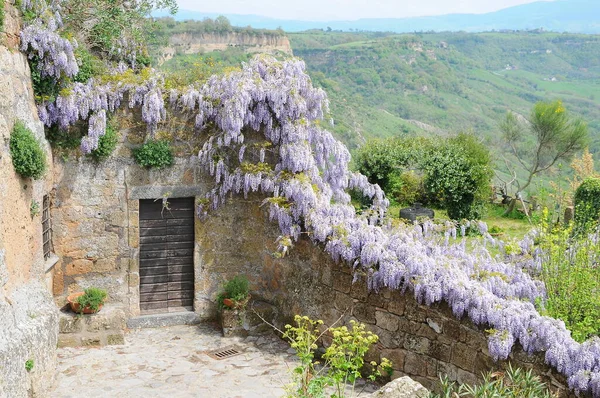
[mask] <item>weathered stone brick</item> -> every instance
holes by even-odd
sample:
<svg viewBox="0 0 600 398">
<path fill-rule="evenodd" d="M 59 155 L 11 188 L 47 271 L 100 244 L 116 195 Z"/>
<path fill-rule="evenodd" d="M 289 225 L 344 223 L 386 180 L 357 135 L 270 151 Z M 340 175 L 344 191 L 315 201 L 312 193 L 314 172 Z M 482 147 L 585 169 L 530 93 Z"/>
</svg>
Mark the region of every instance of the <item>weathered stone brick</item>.
<svg viewBox="0 0 600 398">
<path fill-rule="evenodd" d="M 411 352 L 407 352 L 405 357 L 404 366 L 404 371 L 411 376 L 427 376 L 427 362 L 426 357 Z"/>
<path fill-rule="evenodd" d="M 76 333 L 81 332 L 82 328 L 83 322 L 79 316 L 71 315 L 61 314 L 59 321 L 59 333 L 64 334 Z"/>
<path fill-rule="evenodd" d="M 338 291 L 345 293 L 350 293 L 352 286 L 352 275 L 337 271 L 333 275 L 333 288 Z"/>
<path fill-rule="evenodd" d="M 367 301 L 369 294 L 367 286 L 364 282 L 360 281 L 353 284 L 350 293 L 352 297 L 358 300 L 363 302 Z"/>
<path fill-rule="evenodd" d="M 391 314 L 385 311 L 376 310 L 375 315 L 377 327 L 378 326 L 393 333 L 398 330 L 399 326 L 399 319 L 397 315 Z"/>
<path fill-rule="evenodd" d="M 355 304 L 352 313 L 353 317 L 354 316 L 361 322 L 372 324 L 376 323 L 375 313 L 377 308 L 368 305 L 368 304 L 359 302 Z"/>
<path fill-rule="evenodd" d="M 392 362 L 392 368 L 395 370 L 400 370 L 404 369 L 404 362 L 406 354 L 405 350 L 399 349 L 387 349 L 381 351 L 381 357 L 386 358 Z"/>
<path fill-rule="evenodd" d="M 93 261 L 85 259 L 80 259 L 72 261 L 65 266 L 65 272 L 67 276 L 86 274 L 92 272 L 94 264 Z"/>
<path fill-rule="evenodd" d="M 368 303 L 376 307 L 383 308 L 385 309 L 387 306 L 387 301 L 381 294 L 374 292 L 370 292 L 368 296 Z"/>
<path fill-rule="evenodd" d="M 76 335 L 59 334 L 58 339 L 57 345 L 59 348 L 70 347 L 80 347 L 82 344 L 79 337 Z"/>
<path fill-rule="evenodd" d="M 123 334 L 112 334 L 107 336 L 107 345 L 121 345 L 125 343 L 124 336 Z"/>
<path fill-rule="evenodd" d="M 404 314 L 405 304 L 404 300 L 397 300 L 393 299 L 397 296 L 393 295 L 392 296 L 389 301 L 387 307 L 388 311 L 397 315 L 402 315 Z"/>
<path fill-rule="evenodd" d="M 448 362 L 452 359 L 451 353 L 452 349 L 450 345 L 445 345 L 438 341 L 431 341 L 429 348 L 429 355 L 432 357 L 441 361 Z"/>
<path fill-rule="evenodd" d="M 430 342 L 427 338 L 420 337 L 412 335 L 408 335 L 404 342 L 404 347 L 406 350 L 421 354 L 425 354 L 425 353 L 429 352 Z"/>
<path fill-rule="evenodd" d="M 472 348 L 465 344 L 461 343 L 455 343 L 452 348 L 452 363 L 453 363 L 464 370 L 471 372 L 475 371 L 474 370 L 475 358 L 476 356 Z"/>
<path fill-rule="evenodd" d="M 81 345 L 84 346 L 100 346 L 102 345 L 100 337 L 99 336 L 97 337 L 83 337 L 81 340 Z"/>
</svg>

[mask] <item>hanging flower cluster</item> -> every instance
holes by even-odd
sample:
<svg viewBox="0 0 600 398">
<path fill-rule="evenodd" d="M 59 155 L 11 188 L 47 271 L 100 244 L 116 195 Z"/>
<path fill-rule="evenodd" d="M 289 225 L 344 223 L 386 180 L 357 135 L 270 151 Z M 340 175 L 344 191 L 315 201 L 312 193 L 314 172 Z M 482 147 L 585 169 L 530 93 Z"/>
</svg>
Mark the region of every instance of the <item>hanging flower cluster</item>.
<svg viewBox="0 0 600 398">
<path fill-rule="evenodd" d="M 178 110 L 192 115 L 198 128 L 211 123 L 217 127 L 199 154 L 201 165 L 214 177 L 215 187 L 198 205 L 198 214 L 204 217 L 209 207 L 217 208 L 231 192 L 245 194 L 258 191 L 266 194 L 271 218 L 277 222 L 282 234 L 278 241 L 281 251 L 285 253 L 303 231 L 316 243 L 322 243 L 333 258 L 355 267 L 355 279 L 365 275 L 371 289 L 412 289 L 418 301 L 428 305 L 445 300 L 457 317 L 467 316 L 476 324 L 490 326 L 489 352 L 496 359 L 506 359 L 517 341 L 527 353 L 545 352 L 547 363 L 566 375 L 571 388 L 600 396 L 600 339 L 593 339 L 583 344 L 574 341 L 562 321 L 540 315 L 533 303 L 545 297 L 544 285 L 530 276 L 526 269 L 540 269 L 536 259 L 527 260 L 532 264 L 512 264 L 493 259 L 485 249 L 467 251 L 464 241 L 451 245 L 449 239 L 457 235 L 456 226 L 445 226 L 444 241 L 438 241 L 438 227 L 429 222 L 411 229 L 382 226 L 377 224 L 388 203 L 378 186 L 369 184 L 364 176 L 348 171 L 349 155 L 345 147 L 318 126 L 328 103 L 323 92 L 312 87 L 301 61 L 280 62 L 263 56 L 245 65 L 242 71 L 212 78 L 201 88 L 191 88 L 184 92 L 170 92 L 171 105 Z M 355 188 L 374 200 L 373 211 L 358 217 L 346 192 Z M 264 134 L 273 162 L 265 163 L 265 147 L 246 142 L 245 128 Z M 488 244 L 502 244 L 489 235 L 485 223 L 469 225 L 479 229 Z M 531 247 L 532 237 L 528 236 L 520 245 L 524 251 Z M 249 162 L 253 154 L 255 162 Z"/>
<path fill-rule="evenodd" d="M 78 73 L 79 69 L 74 53 L 78 43 L 75 40 L 71 41 L 59 35 L 58 30 L 62 25 L 61 8 L 62 0 L 55 0 L 49 3 L 42 0 L 26 0 L 21 3 L 23 11 L 32 11 L 37 17 L 21 31 L 21 50 L 27 53 L 29 58 L 37 60 L 37 67 L 42 77 L 51 77 L 58 81 L 63 77 L 73 77 Z"/>
<path fill-rule="evenodd" d="M 147 71 L 138 79 L 129 69 L 119 74 L 115 74 L 106 82 L 93 78 L 85 83 L 75 83 L 67 90 L 63 90 L 55 101 L 44 102 L 38 106 L 38 112 L 40 119 L 48 127 L 55 125 L 62 129 L 67 129 L 72 125 L 81 120 L 88 120 L 88 135 L 82 138 L 81 148 L 84 153 L 89 153 L 98 147 L 98 139 L 106 133 L 106 112 L 112 113 L 120 107 L 127 94 L 129 108 L 142 107 L 142 119 L 147 125 L 150 133 L 154 132 L 158 124 L 166 118 L 166 111 L 161 88 L 162 84 L 162 78 L 151 71 Z"/>
</svg>

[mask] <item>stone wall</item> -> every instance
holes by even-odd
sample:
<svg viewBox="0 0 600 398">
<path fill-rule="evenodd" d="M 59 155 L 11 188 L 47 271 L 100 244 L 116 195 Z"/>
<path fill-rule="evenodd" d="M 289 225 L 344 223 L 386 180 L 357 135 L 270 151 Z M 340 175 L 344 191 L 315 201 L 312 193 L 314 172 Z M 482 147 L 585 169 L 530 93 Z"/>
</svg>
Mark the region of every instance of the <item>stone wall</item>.
<svg viewBox="0 0 600 398">
<path fill-rule="evenodd" d="M 507 361 L 494 362 L 489 354 L 484 329 L 473 324 L 467 319 L 457 320 L 445 303 L 429 307 L 417 303 L 410 291 L 403 294 L 398 291 L 369 292 L 364 280 L 353 283 L 351 267 L 334 263 L 321 247 L 315 247 L 306 237 L 296 243 L 289 256 L 279 260 L 271 255 L 276 249 L 277 231 L 260 208 L 260 197 L 248 200 L 235 200 L 215 213 L 197 228 L 201 246 L 199 251 L 203 284 L 199 293 L 207 299 L 214 298 L 220 281 L 241 273 L 249 275 L 253 296 L 275 304 L 289 319 L 295 314 L 303 314 L 331 325 L 341 317 L 344 322 L 355 319 L 368 325 L 369 329 L 381 337 L 377 347 L 369 353 L 369 360 L 379 361 L 384 356 L 394 363 L 394 378 L 407 375 L 434 390 L 441 374 L 447 375 L 453 380 L 472 383 L 480 381 L 482 373 L 505 369 L 509 363 L 527 369 L 531 369 L 562 396 L 569 396 L 565 378 L 544 364 L 543 354 L 529 356 L 517 347 Z"/>
<path fill-rule="evenodd" d="M 20 22 L 16 9 L 7 1 L 5 11 L 4 32 L 0 33 L 0 363 L 0 396 L 15 398 L 43 394 L 53 382 L 56 359 L 56 348 L 58 329 L 58 315 L 46 282 L 52 278 L 52 258 L 46 261 L 43 255 L 41 215 L 32 216 L 30 208 L 33 201 L 42 206 L 43 196 L 50 193 L 53 181 L 51 171 L 42 179 L 37 181 L 21 178 L 14 170 L 9 150 L 9 140 L 15 121 L 20 120 L 31 129 L 43 145 L 48 158 L 48 169 L 51 170 L 51 154 L 49 146 L 44 137 L 44 127 L 38 119 L 31 84 L 30 73 L 26 57 L 18 51 Z M 33 369 L 28 373 L 24 367 L 27 360 L 33 360 Z"/>
</svg>

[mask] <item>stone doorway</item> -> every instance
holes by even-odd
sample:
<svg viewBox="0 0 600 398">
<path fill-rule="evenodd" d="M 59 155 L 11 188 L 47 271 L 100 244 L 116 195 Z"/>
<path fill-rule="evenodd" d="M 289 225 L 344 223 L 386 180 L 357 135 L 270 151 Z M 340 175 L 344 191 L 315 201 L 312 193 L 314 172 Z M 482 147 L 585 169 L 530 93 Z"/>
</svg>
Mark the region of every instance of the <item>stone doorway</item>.
<svg viewBox="0 0 600 398">
<path fill-rule="evenodd" d="M 195 219 L 194 204 L 194 198 L 170 198 L 165 200 L 141 199 L 139 205 L 139 228 L 140 240 L 139 263 L 140 285 L 140 309 L 142 314 L 189 311 L 193 310 L 194 286 L 194 223 Z"/>
</svg>

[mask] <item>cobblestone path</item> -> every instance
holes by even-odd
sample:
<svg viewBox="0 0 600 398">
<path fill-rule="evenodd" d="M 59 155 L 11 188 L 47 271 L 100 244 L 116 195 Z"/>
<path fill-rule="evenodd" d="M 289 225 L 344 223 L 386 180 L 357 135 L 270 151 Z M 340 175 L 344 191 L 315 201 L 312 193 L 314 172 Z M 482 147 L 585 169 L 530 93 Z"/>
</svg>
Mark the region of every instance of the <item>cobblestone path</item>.
<svg viewBox="0 0 600 398">
<path fill-rule="evenodd" d="M 129 332 L 126 336 L 126 344 L 121 346 L 111 346 L 99 348 L 64 348 L 58 350 L 58 375 L 55 389 L 49 393 L 49 397 L 64 398 L 97 398 L 101 397 L 134 398 L 166 397 L 249 398 L 281 397 L 284 393 L 283 386 L 289 382 L 288 366 L 294 367 L 295 356 L 289 345 L 275 336 L 239 338 L 223 338 L 218 329 L 207 323 L 197 326 L 177 326 L 154 329 L 140 329 Z M 205 352 L 228 346 L 238 346 L 244 353 L 227 359 L 217 360 L 208 356 Z"/>
</svg>

